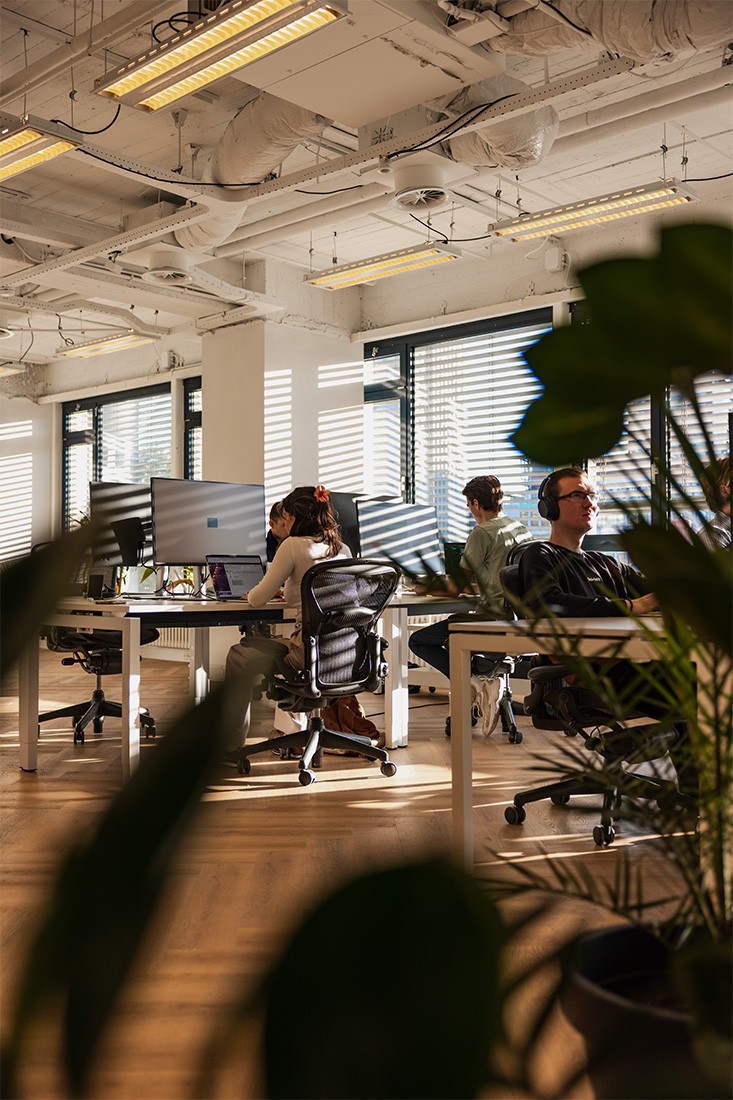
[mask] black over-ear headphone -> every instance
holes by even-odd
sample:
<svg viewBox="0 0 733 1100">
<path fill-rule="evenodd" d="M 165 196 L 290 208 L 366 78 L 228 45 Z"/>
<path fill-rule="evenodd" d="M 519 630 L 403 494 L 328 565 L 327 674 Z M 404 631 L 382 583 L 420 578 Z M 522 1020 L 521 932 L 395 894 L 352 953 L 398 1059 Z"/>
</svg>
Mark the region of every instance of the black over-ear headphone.
<svg viewBox="0 0 733 1100">
<path fill-rule="evenodd" d="M 538 512 L 542 518 L 551 522 L 559 518 L 559 508 L 557 499 L 553 496 L 546 494 L 547 485 L 552 475 L 548 475 L 541 483 L 538 490 Z"/>
</svg>

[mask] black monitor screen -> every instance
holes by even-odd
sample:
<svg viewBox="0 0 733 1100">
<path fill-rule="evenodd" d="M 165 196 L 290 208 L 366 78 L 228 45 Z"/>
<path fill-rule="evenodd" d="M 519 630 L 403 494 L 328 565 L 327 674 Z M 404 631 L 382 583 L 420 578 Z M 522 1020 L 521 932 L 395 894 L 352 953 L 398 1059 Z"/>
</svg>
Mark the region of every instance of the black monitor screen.
<svg viewBox="0 0 733 1100">
<path fill-rule="evenodd" d="M 100 528 L 92 549 L 94 564 L 116 566 L 130 566 L 144 564 L 152 559 L 152 527 L 150 489 L 149 483 L 113 483 L 112 482 L 90 482 L 90 517 Z"/>
<path fill-rule="evenodd" d="M 443 572 L 442 547 L 438 530 L 436 510 L 431 506 L 393 502 L 357 501 L 357 508 L 361 556 L 365 558 L 389 558 L 408 573 L 424 573 L 426 565 L 436 573 Z"/>
<path fill-rule="evenodd" d="M 330 503 L 339 524 L 343 541 L 348 547 L 352 555 L 358 557 L 360 552 L 359 533 L 356 504 L 357 494 L 344 492 L 331 492 L 330 497 Z"/>
<path fill-rule="evenodd" d="M 157 565 L 204 565 L 207 555 L 232 555 L 257 554 L 263 561 L 267 558 L 265 544 L 267 524 L 263 485 L 202 481 L 183 479 L 151 478 L 154 560 Z"/>
</svg>

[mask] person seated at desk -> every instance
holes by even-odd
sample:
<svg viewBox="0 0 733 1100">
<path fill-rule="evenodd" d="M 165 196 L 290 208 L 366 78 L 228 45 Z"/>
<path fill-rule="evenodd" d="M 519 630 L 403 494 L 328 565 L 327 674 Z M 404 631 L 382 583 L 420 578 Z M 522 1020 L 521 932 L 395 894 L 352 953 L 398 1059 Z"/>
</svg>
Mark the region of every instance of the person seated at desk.
<svg viewBox="0 0 733 1100">
<path fill-rule="evenodd" d="M 644 615 L 659 609 L 657 598 L 640 572 L 599 551 L 583 551 L 582 546 L 585 535 L 593 528 L 598 512 L 597 493 L 583 471 L 575 466 L 556 470 L 543 480 L 538 490 L 538 511 L 551 525 L 550 540 L 529 545 L 519 560 L 519 585 L 526 607 L 537 614 L 547 612 L 560 617 L 607 617 L 629 614 Z M 669 715 L 670 688 L 664 690 L 665 670 L 661 663 L 656 677 L 659 687 L 655 688 L 633 663 L 619 659 L 604 670 L 604 674 L 620 699 L 654 718 L 663 719 Z M 697 774 L 690 756 L 685 726 L 675 724 L 679 738 L 669 751 L 676 769 L 680 790 L 693 796 L 697 788 Z"/>
<path fill-rule="evenodd" d="M 468 508 L 476 522 L 467 539 L 460 562 L 461 569 L 476 580 L 480 595 L 478 611 L 485 619 L 506 619 L 508 615 L 499 578 L 500 571 L 506 563 L 510 549 L 517 544 L 532 540 L 532 535 L 521 523 L 504 515 L 502 508 L 504 495 L 499 479 L 491 474 L 472 478 L 462 490 Z M 451 621 L 465 620 L 466 614 L 458 613 L 411 633 L 408 643 L 410 649 L 417 657 L 449 677 L 449 625 Z M 495 727 L 499 717 L 497 705 L 501 685 L 498 677 L 483 677 L 473 676 L 472 687 L 476 702 L 483 715 L 483 731 L 488 736 Z M 498 662 L 504 654 L 492 654 Z"/>
<path fill-rule="evenodd" d="M 350 549 L 342 542 L 339 528 L 329 501 L 329 491 L 320 485 L 296 487 L 282 500 L 285 535 L 264 578 L 248 592 L 248 603 L 255 608 L 262 608 L 283 589 L 287 605 L 294 611 L 295 629 L 289 638 L 259 638 L 254 646 L 246 636 L 230 648 L 226 661 L 226 678 L 241 675 L 254 662 L 260 663 L 270 648 L 274 655 L 280 656 L 283 644 L 290 650 L 283 659 L 296 668 L 304 666 L 305 656 L 301 634 L 302 605 L 301 600 L 301 582 L 306 571 L 317 562 L 326 559 L 351 557 Z M 273 735 L 296 732 L 307 727 L 306 715 L 288 712 L 276 708 Z M 232 734 L 232 742 L 224 756 L 227 763 L 236 763 L 237 749 L 245 743 L 250 721 L 250 706 L 243 715 L 241 727 Z"/>
<path fill-rule="evenodd" d="M 277 550 L 280 545 L 288 536 L 288 525 L 283 512 L 283 501 L 276 501 L 271 507 L 268 520 L 268 531 L 266 537 L 266 555 L 268 564 L 273 561 Z"/>
<path fill-rule="evenodd" d="M 731 528 L 731 497 L 730 456 L 725 456 L 705 467 L 705 480 L 703 484 L 707 505 L 713 513 L 713 519 L 697 532 L 701 540 L 710 550 L 730 548 L 733 543 Z"/>
</svg>

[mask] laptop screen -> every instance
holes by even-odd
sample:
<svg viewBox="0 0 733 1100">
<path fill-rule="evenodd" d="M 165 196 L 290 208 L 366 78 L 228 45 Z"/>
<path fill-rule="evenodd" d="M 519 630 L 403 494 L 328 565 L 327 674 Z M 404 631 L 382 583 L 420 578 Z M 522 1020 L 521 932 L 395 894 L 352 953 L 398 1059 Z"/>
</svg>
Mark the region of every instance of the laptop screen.
<svg viewBox="0 0 733 1100">
<path fill-rule="evenodd" d="M 217 556 L 207 556 L 206 562 L 211 576 L 217 600 L 239 599 L 245 596 L 264 577 L 264 570 L 261 558 L 256 555 L 221 555 Z"/>
</svg>

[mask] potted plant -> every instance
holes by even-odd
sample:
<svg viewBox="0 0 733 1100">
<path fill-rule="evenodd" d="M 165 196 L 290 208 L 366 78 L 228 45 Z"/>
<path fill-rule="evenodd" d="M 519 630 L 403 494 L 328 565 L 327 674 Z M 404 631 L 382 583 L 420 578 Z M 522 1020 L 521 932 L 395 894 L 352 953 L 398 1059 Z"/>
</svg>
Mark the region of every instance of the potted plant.
<svg viewBox="0 0 733 1100">
<path fill-rule="evenodd" d="M 658 723 L 685 720 L 689 754 L 699 774 L 699 804 L 693 816 L 684 801 L 671 796 L 654 801 L 639 796 L 632 777 L 595 770 L 588 752 L 568 741 L 562 752 L 561 774 L 617 787 L 624 799 L 624 815 L 658 836 L 672 874 L 669 893 L 654 895 L 629 851 L 616 852 L 615 880 L 610 884 L 552 857 L 539 872 L 520 864 L 512 868 L 517 887 L 583 898 L 630 922 L 581 940 L 563 1003 L 594 1049 L 597 1096 L 650 1097 L 728 1096 L 731 1082 L 731 936 L 733 909 L 732 606 L 731 549 L 713 549 L 699 532 L 707 522 L 698 494 L 686 489 L 660 450 L 637 438 L 648 462 L 629 472 L 642 507 L 633 509 L 616 499 L 627 525 L 620 542 L 660 598 L 663 632 L 647 631 L 668 671 L 669 715 Z M 627 404 L 648 394 L 665 409 L 671 432 L 701 490 L 709 487 L 711 465 L 720 460 L 707 431 L 696 388 L 698 375 L 713 370 L 730 376 L 732 234 L 726 227 L 710 225 L 682 225 L 663 230 L 655 255 L 608 260 L 579 272 L 589 323 L 557 329 L 539 340 L 526 357 L 545 388 L 513 437 L 518 447 L 536 462 L 557 467 L 607 453 L 621 437 Z M 556 620 L 557 651 L 621 722 L 624 713 L 603 675 L 603 665 L 580 658 L 561 618 Z M 659 478 L 669 486 L 669 510 L 660 512 Z M 687 429 L 678 411 L 680 394 L 686 403 Z"/>
</svg>

